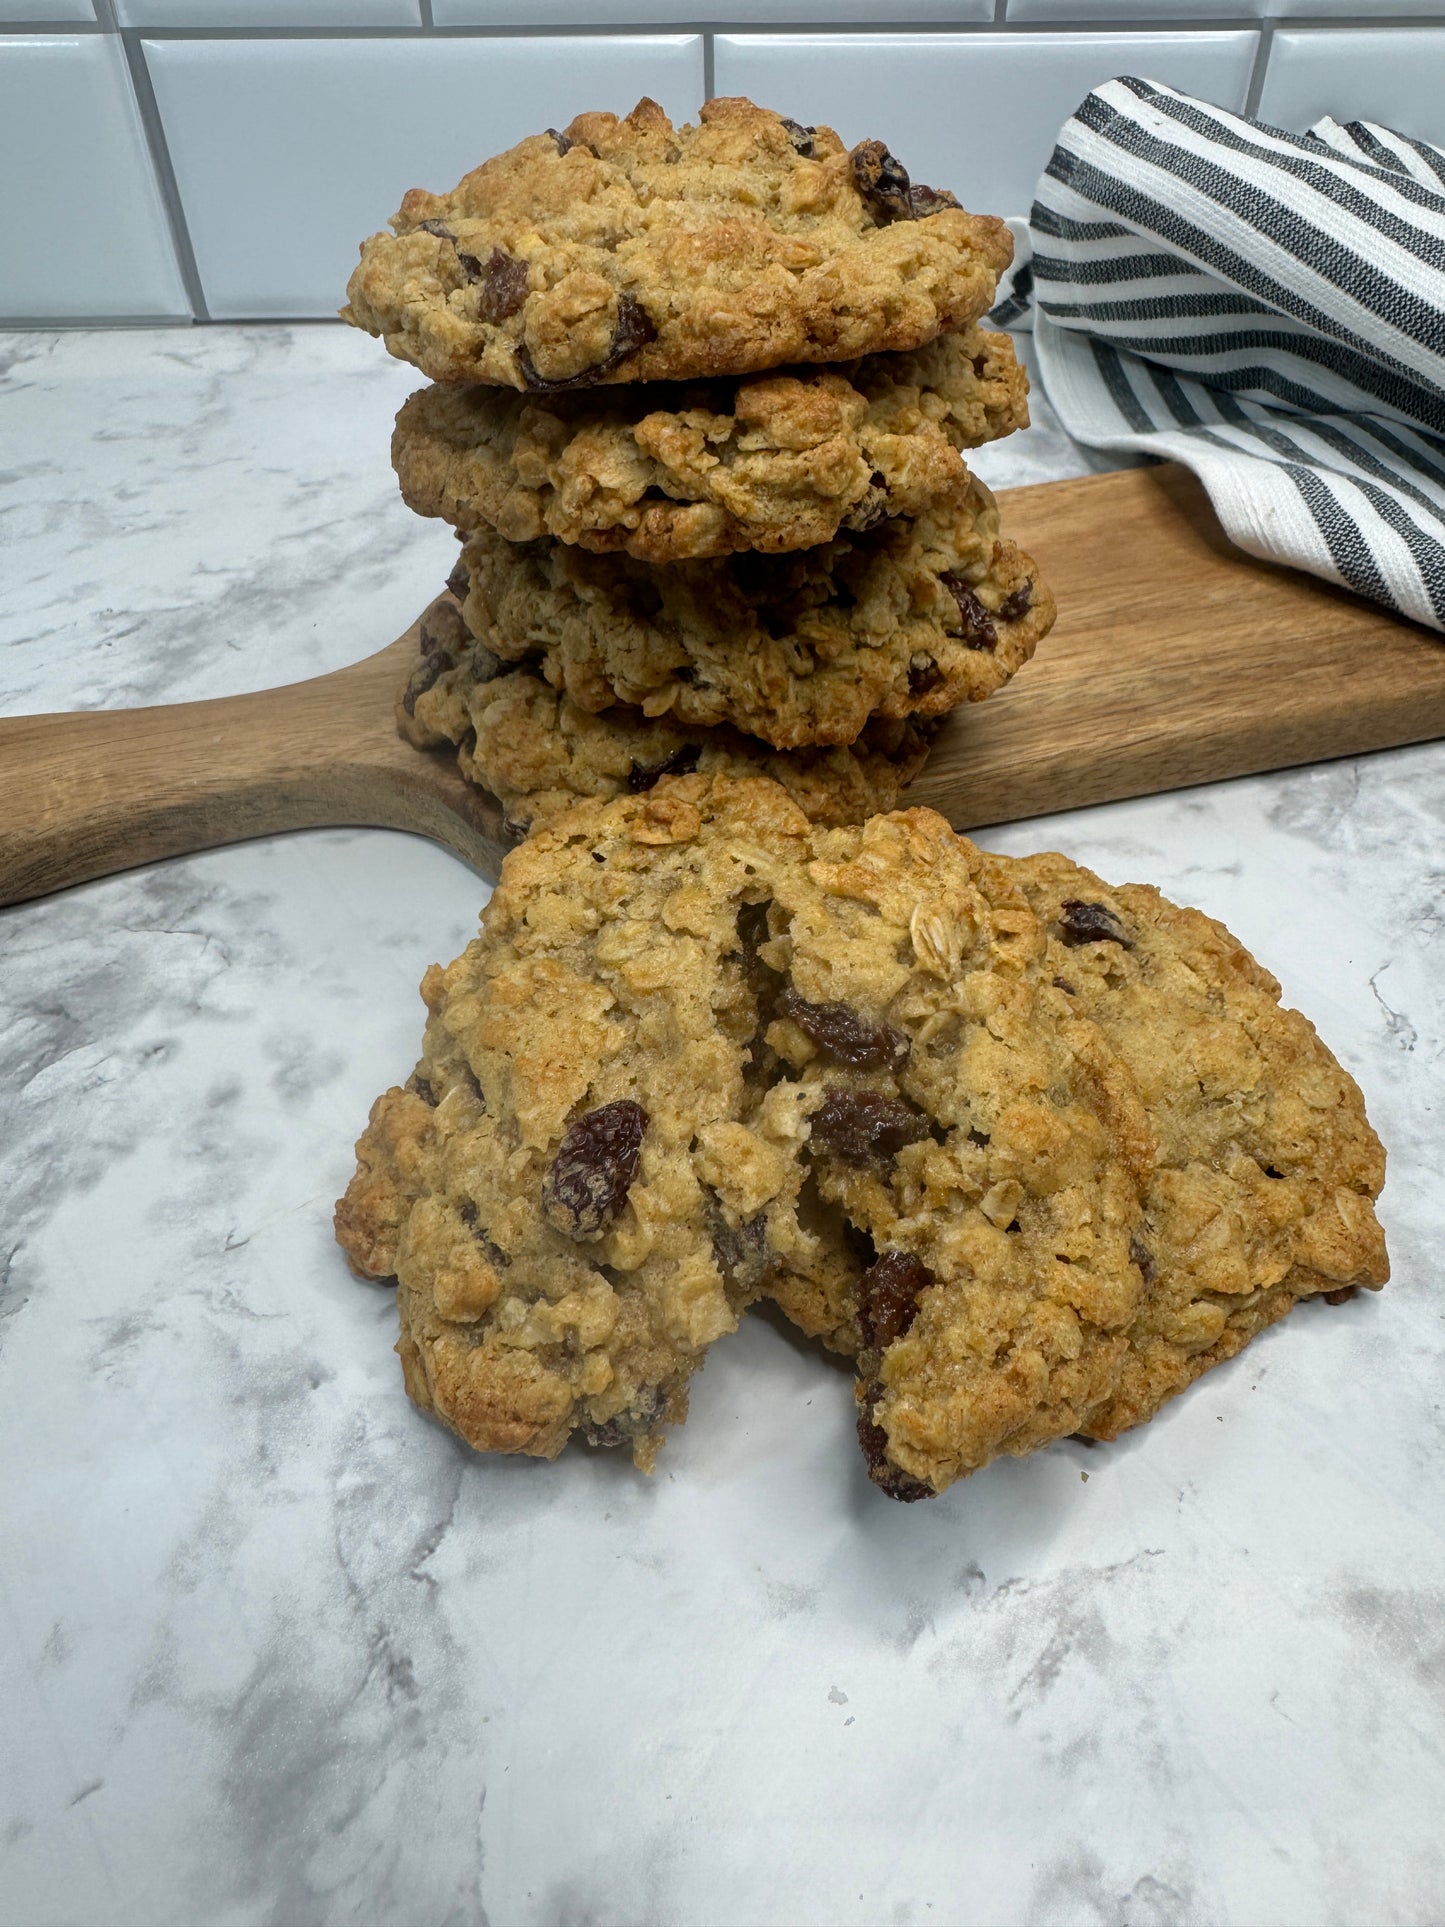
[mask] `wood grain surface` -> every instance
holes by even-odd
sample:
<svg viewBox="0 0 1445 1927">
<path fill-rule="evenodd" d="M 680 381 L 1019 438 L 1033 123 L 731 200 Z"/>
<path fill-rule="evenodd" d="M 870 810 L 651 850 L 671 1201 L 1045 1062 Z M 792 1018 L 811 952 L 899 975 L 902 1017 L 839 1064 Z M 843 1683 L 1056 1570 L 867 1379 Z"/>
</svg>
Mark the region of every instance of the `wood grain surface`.
<svg viewBox="0 0 1445 1927">
<path fill-rule="evenodd" d="M 1059 603 L 1059 621 L 1034 661 L 1000 694 L 951 718 L 908 800 L 933 805 L 962 829 L 1445 735 L 1445 641 L 1308 576 L 1256 562 L 1227 543 L 1200 487 L 1187 472 L 1168 464 L 1009 491 L 1000 498 L 1006 531 L 1035 556 Z M 395 735 L 393 703 L 417 650 L 415 628 L 369 659 L 319 679 L 256 694 L 167 707 L 0 719 L 0 903 L 20 901 L 152 860 L 285 830 L 345 823 L 412 830 L 442 842 L 491 879 L 506 845 L 498 803 L 460 778 L 451 749 L 420 753 Z"/>
</svg>

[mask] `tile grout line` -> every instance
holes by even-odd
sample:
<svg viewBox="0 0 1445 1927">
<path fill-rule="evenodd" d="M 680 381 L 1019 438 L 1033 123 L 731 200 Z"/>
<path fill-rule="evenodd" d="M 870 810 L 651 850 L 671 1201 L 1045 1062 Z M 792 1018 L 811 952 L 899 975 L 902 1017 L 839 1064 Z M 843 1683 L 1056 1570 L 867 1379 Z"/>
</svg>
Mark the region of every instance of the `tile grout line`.
<svg viewBox="0 0 1445 1927">
<path fill-rule="evenodd" d="M 103 34 L 131 35 L 168 42 L 195 40 L 254 42 L 260 41 L 494 38 L 627 38 L 728 33 L 760 38 L 804 34 L 827 38 L 866 37 L 889 34 L 959 36 L 994 33 L 1003 28 L 1021 39 L 1039 35 L 1087 36 L 1093 34 L 1167 35 L 1227 31 L 1271 32 L 1277 27 L 1345 33 L 1438 30 L 1445 26 L 1445 4 L 1433 14 L 1345 18 L 1338 15 L 1303 14 L 1285 19 L 1212 14 L 1205 1 L 1197 15 L 1012 21 L 1007 16 L 1007 0 L 994 0 L 994 15 L 982 21 L 899 21 L 880 16 L 877 20 L 824 25 L 816 21 L 730 21 L 725 17 L 705 22 L 666 23 L 659 20 L 593 24 L 582 20 L 562 25 L 438 25 L 431 16 L 431 0 L 417 0 L 425 16 L 423 24 L 374 26 L 182 27 L 147 26 L 122 28 L 109 21 L 0 21 L 0 46 L 7 37 L 64 37 Z M 109 14 L 107 0 L 94 1 Z"/>
<path fill-rule="evenodd" d="M 210 321 L 210 317 L 197 262 L 151 78 L 138 32 L 117 29 L 138 107 L 154 176 L 169 228 L 181 279 L 195 321 Z M 113 0 L 94 0 L 98 11 L 112 13 Z"/>
<path fill-rule="evenodd" d="M 1275 22 L 1266 20 L 1261 27 L 1244 108 L 1245 118 L 1257 118 L 1259 100 L 1262 96 L 1275 33 Z"/>
</svg>

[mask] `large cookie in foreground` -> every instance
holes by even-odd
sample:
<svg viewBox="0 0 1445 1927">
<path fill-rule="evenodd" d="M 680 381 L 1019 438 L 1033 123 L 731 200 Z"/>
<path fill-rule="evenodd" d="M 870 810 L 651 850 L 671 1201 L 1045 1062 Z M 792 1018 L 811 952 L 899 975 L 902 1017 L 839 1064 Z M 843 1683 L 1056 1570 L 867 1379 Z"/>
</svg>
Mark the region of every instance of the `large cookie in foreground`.
<svg viewBox="0 0 1445 1927">
<path fill-rule="evenodd" d="M 916 185 L 880 142 L 865 142 L 848 153 L 832 129 L 806 129 L 739 98 L 708 101 L 696 126 L 674 127 L 657 103 L 645 98 L 624 120 L 594 112 L 526 140 L 471 172 L 447 195 L 410 190 L 387 233 L 364 242 L 342 317 L 384 339 L 389 350 L 441 382 L 482 381 L 545 394 L 598 383 L 690 379 L 911 348 L 974 321 L 991 306 L 997 276 L 1012 258 L 1012 241 L 1002 220 L 968 214 L 947 194 Z"/>
<path fill-rule="evenodd" d="M 894 807 L 929 755 L 930 725 L 875 718 L 854 745 L 780 751 L 730 728 L 686 728 L 665 717 L 652 721 L 635 709 L 614 708 L 594 715 L 548 684 L 531 663 L 502 663 L 467 632 L 455 602 L 443 596 L 421 618 L 419 662 L 398 700 L 397 720 L 400 733 L 421 749 L 454 743 L 463 775 L 500 798 L 508 823 L 520 830 L 543 824 L 585 798 L 605 798 L 648 790 L 664 775 L 727 773 L 768 777 L 781 784 L 812 822 L 829 825 L 856 822 Z"/>
<path fill-rule="evenodd" d="M 1385 1176 L 1385 1152 L 1367 1120 L 1360 1091 L 1300 1013 L 1280 1006 L 1280 985 L 1222 925 L 1194 909 L 1177 907 L 1147 885 L 1112 887 L 1060 855 L 1041 855 L 1016 861 L 1012 874 L 1049 933 L 1048 969 L 1075 1009 L 1096 1023 L 1135 1076 L 1160 1148 L 1146 1196 L 1139 1254 L 1149 1282 L 1118 1383 L 1081 1430 L 1105 1440 L 1152 1416 L 1159 1406 L 1288 1312 L 1300 1298 L 1381 1285 L 1389 1278 L 1385 1241 L 1373 1207 Z"/>
<path fill-rule="evenodd" d="M 1097 1027 L 1132 1077 L 1158 1148 L 1132 1252 L 1146 1282 L 1113 1378 L 1076 1427 L 1084 1435 L 1106 1439 L 1151 1417 L 1162 1404 L 1306 1297 L 1384 1283 L 1389 1271 L 1373 1204 L 1384 1177 L 1384 1153 L 1364 1114 L 1360 1092 L 1299 1013 L 1280 1007 L 1278 985 L 1222 926 L 1195 910 L 1174 906 L 1148 886 L 1111 887 L 1059 855 L 989 860 L 992 871 L 1020 892 L 1044 934 L 1029 968 Z M 871 1410 L 891 1448 L 901 1391 L 928 1374 L 935 1340 L 921 1316 L 875 1363 L 877 1286 L 838 1271 L 803 1282 L 776 1272 L 764 1285 L 793 1321 L 841 1352 L 864 1355 L 863 1377 L 885 1388 Z M 912 1319 L 906 1278 L 888 1281 L 895 1321 Z"/>
<path fill-rule="evenodd" d="M 391 453 L 405 500 L 416 513 L 444 518 L 464 535 L 488 525 L 512 543 L 550 536 L 601 553 L 623 552 L 650 564 L 746 551 L 773 553 L 817 546 L 843 530 L 867 529 L 886 517 L 916 515 L 954 487 L 960 472 L 958 453 L 1028 425 L 1027 380 L 1007 336 L 971 327 L 907 354 L 872 357 L 842 369 L 808 369 L 693 385 L 625 387 L 548 399 L 482 385 L 429 387 L 408 398 L 397 418 Z"/>
<path fill-rule="evenodd" d="M 1145 1286 L 1138 1256 L 1142 1189 L 1152 1164 L 1153 1141 L 1133 1081 L 1096 1026 L 1080 1017 L 1044 968 L 1046 932 L 1004 867 L 955 834 L 935 812 L 914 809 L 812 837 L 813 861 L 778 876 L 769 915 L 775 940 L 759 953 L 774 973 L 766 1040 L 774 1073 L 808 1120 L 809 1179 L 799 1209 L 812 1200 L 854 1262 L 799 1278 L 781 1263 L 763 1273 L 762 1288 L 815 1328 L 846 1305 L 859 1362 L 860 1438 L 873 1480 L 894 1498 L 924 1498 L 1002 1454 L 1022 1454 L 1077 1428 L 1117 1382 Z"/>
<path fill-rule="evenodd" d="M 489 529 L 473 536 L 462 553 L 471 584 L 463 609 L 471 632 L 504 661 L 536 657 L 548 680 L 594 714 L 621 703 L 686 726 L 729 724 L 778 748 L 853 743 L 871 718 L 934 718 L 994 693 L 1028 660 L 1054 620 L 1054 603 L 1031 559 L 998 535 L 997 507 L 987 489 L 963 470 L 951 495 L 914 520 L 899 519 L 809 550 L 771 556 L 748 554 L 653 568 L 624 556 L 599 556 L 552 539 L 516 546 Z"/>
<path fill-rule="evenodd" d="M 797 1115 L 753 1082 L 748 1051 L 759 1023 L 747 929 L 767 873 L 803 858 L 810 825 L 776 785 L 695 777 L 666 781 L 646 795 L 581 806 L 510 853 L 476 939 L 450 967 L 429 970 L 422 989 L 430 1013 L 421 1060 L 407 1086 L 382 1096 L 358 1145 L 358 1170 L 336 1213 L 337 1236 L 359 1272 L 397 1278 L 404 1377 L 409 1395 L 479 1449 L 554 1457 L 575 1430 L 595 1444 L 629 1444 L 638 1463 L 650 1467 L 663 1423 L 683 1418 L 688 1380 L 710 1342 L 734 1327 L 743 1298 L 755 1288 L 764 1244 L 806 1269 L 808 1240 L 795 1231 Z"/>
</svg>

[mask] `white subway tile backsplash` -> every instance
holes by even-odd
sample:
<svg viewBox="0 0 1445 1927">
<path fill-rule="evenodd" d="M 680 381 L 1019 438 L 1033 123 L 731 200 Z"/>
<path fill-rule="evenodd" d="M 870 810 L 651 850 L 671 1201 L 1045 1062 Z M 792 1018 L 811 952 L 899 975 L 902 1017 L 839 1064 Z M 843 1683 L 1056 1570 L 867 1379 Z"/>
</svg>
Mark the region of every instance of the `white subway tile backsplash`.
<svg viewBox="0 0 1445 1927">
<path fill-rule="evenodd" d="M 420 0 L 114 0 L 117 19 L 122 26 L 145 28 L 245 28 L 254 30 L 295 27 L 347 28 L 421 25 Z"/>
<path fill-rule="evenodd" d="M 0 0 L 0 25 L 13 22 L 37 25 L 56 23 L 93 22 L 96 16 L 90 0 Z"/>
<path fill-rule="evenodd" d="M 187 317 L 191 314 L 145 143 L 123 51 L 114 36 L 11 35 L 0 38 L 0 219 L 0 317 L 63 320 L 74 317 Z"/>
<path fill-rule="evenodd" d="M 409 186 L 447 190 L 470 168 L 524 136 L 596 107 L 624 112 L 649 93 L 676 119 L 694 118 L 702 97 L 702 40 L 694 35 L 629 37 L 233 41 L 229 40 L 145 41 L 145 50 L 208 307 L 215 318 L 331 315 L 339 306 L 362 239 L 383 226 Z"/>
<path fill-rule="evenodd" d="M 1445 19 L 1445 0 L 1381 0 L 1381 4 L 1371 6 L 1371 0 L 1264 0 L 1263 12 L 1269 17 L 1329 17 L 1354 20 L 1364 25 L 1381 16 L 1430 16 Z"/>
<path fill-rule="evenodd" d="M 1007 0 L 1007 22 L 1074 22 L 1085 24 L 1104 20 L 1111 24 L 1128 23 L 1143 28 L 1205 21 L 1259 18 L 1269 0 Z"/>
<path fill-rule="evenodd" d="M 1006 215 L 1026 215 L 1061 126 L 1092 87 L 1122 72 L 1157 79 L 1237 110 L 1245 101 L 1258 36 L 1250 30 L 1188 33 L 1070 33 L 923 35 L 718 35 L 715 54 L 715 87 L 718 94 L 744 94 L 804 122 L 831 124 L 848 143 L 870 136 L 887 141 L 916 179 L 953 189 L 969 208 Z"/>
<path fill-rule="evenodd" d="M 546 25 L 686 25 L 723 20 L 730 25 L 768 24 L 782 17 L 791 25 L 826 28 L 839 25 L 888 23 L 889 0 L 433 0 L 433 18 L 440 26 L 500 26 L 518 29 Z M 906 0 L 907 17 L 915 24 L 992 21 L 995 11 L 994 0 Z"/>
<path fill-rule="evenodd" d="M 1445 27 L 1437 28 L 1281 30 L 1275 35 L 1258 110 L 1259 119 L 1299 132 L 1326 114 L 1341 120 L 1368 119 L 1445 146 Z"/>
</svg>

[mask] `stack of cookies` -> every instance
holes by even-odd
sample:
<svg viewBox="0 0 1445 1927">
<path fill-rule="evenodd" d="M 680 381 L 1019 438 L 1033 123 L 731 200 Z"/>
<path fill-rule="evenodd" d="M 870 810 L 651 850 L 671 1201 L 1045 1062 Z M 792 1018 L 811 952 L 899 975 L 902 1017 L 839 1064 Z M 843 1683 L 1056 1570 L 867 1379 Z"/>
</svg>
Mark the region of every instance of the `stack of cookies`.
<svg viewBox="0 0 1445 1927">
<path fill-rule="evenodd" d="M 448 195 L 409 192 L 390 232 L 365 242 L 344 314 L 433 378 L 399 413 L 392 455 L 409 506 L 450 522 L 465 545 L 447 590 L 422 619 L 420 660 L 398 704 L 399 726 L 418 746 L 455 743 L 465 775 L 497 794 L 518 828 L 543 822 L 577 799 L 640 789 L 664 773 L 732 768 L 774 777 L 816 822 L 850 823 L 896 803 L 943 715 L 991 694 L 1028 660 L 1054 614 L 1033 562 L 999 534 L 996 504 L 959 453 L 1027 425 L 1026 382 L 1007 337 L 980 328 L 1012 246 L 1002 222 L 966 213 L 950 194 L 917 185 L 878 141 L 847 150 L 831 129 L 804 127 L 738 99 L 708 102 L 698 126 L 678 129 L 647 99 L 625 118 L 590 113 L 487 161 Z"/>
<path fill-rule="evenodd" d="M 877 142 L 855 148 L 739 101 L 715 101 L 681 131 L 651 102 L 523 142 L 442 196 L 408 194 L 392 233 L 366 242 L 347 313 L 434 379 L 401 410 L 392 451 L 407 501 L 462 534 L 458 570 L 423 622 L 421 659 L 398 705 L 403 731 L 421 746 L 447 741 L 528 835 L 507 859 L 476 943 L 422 984 L 430 1018 L 415 1072 L 374 1106 L 336 1232 L 359 1273 L 397 1282 L 406 1389 L 478 1449 L 555 1456 L 573 1434 L 651 1463 L 707 1349 L 762 1299 L 857 1365 L 858 1437 L 870 1477 L 894 1499 L 926 1498 L 1001 1455 L 1134 1426 L 1301 1301 L 1383 1283 L 1382 1152 L 1353 1083 L 1270 978 L 1220 926 L 1142 886 L 1112 887 L 1062 857 L 991 858 L 929 810 L 893 811 L 939 717 L 1002 686 L 1050 626 L 1052 600 L 959 453 L 1025 423 L 1025 384 L 1005 338 L 979 330 L 1010 248 L 1004 227 L 915 184 Z"/>
</svg>

